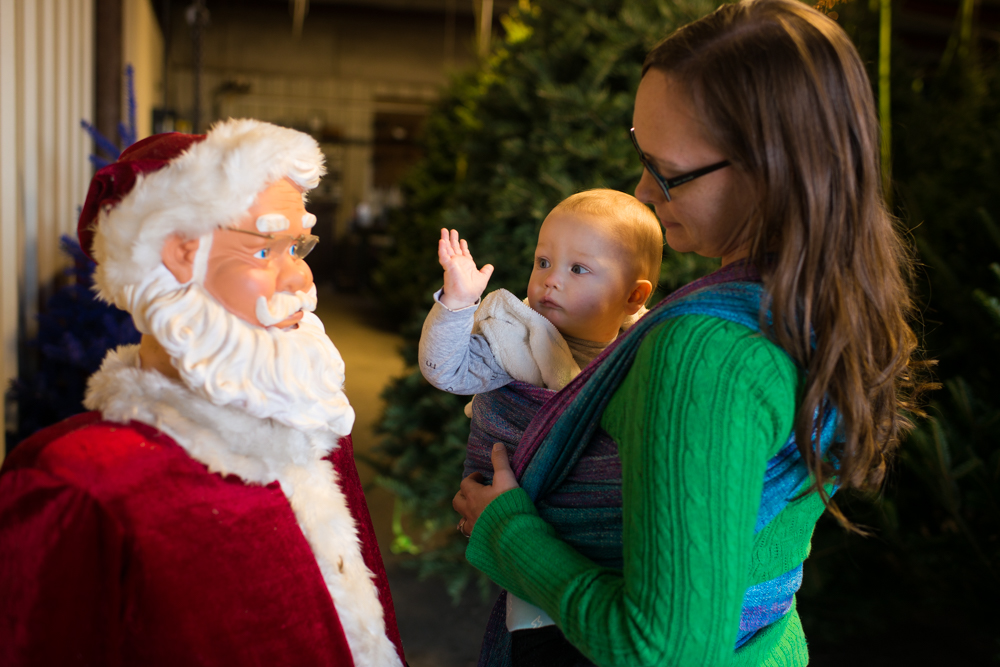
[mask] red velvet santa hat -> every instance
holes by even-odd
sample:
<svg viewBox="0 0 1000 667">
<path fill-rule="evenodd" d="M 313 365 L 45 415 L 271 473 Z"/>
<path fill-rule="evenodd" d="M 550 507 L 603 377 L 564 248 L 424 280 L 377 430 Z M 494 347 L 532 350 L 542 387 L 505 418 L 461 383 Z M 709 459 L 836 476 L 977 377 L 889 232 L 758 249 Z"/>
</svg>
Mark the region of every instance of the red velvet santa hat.
<svg viewBox="0 0 1000 667">
<path fill-rule="evenodd" d="M 231 119 L 216 124 L 206 135 L 164 134 L 151 136 L 127 148 L 116 162 L 99 170 L 93 179 L 77 226 L 81 245 L 97 262 L 95 281 L 100 298 L 124 308 L 126 304 L 126 288 L 141 281 L 151 268 L 160 264 L 164 239 L 176 232 L 187 238 L 196 238 L 236 221 L 252 206 L 258 193 L 285 176 L 307 191 L 315 187 L 325 172 L 323 155 L 314 139 L 305 133 L 250 119 Z"/>
</svg>

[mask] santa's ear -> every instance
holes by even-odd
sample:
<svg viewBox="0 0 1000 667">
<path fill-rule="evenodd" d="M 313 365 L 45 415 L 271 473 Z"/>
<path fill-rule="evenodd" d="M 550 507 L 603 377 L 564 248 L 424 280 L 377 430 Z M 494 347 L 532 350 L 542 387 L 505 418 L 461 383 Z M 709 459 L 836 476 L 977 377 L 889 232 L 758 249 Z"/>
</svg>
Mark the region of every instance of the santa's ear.
<svg viewBox="0 0 1000 667">
<path fill-rule="evenodd" d="M 652 285 L 650 281 L 646 280 L 637 280 L 634 284 L 632 290 L 629 295 L 626 306 L 626 312 L 630 315 L 636 314 L 645 303 L 652 291 Z"/>
<path fill-rule="evenodd" d="M 195 259 L 201 242 L 198 238 L 190 239 L 175 233 L 166 238 L 161 253 L 162 262 L 180 284 L 186 284 L 192 279 L 194 272 Z"/>
</svg>

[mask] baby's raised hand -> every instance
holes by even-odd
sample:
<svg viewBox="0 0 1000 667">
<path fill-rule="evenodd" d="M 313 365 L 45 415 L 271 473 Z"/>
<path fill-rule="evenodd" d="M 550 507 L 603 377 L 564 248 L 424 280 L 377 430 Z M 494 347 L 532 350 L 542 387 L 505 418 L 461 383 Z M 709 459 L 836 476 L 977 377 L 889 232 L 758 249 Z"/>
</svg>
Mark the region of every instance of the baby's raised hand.
<svg viewBox="0 0 1000 667">
<path fill-rule="evenodd" d="M 456 310 L 473 304 L 480 298 L 494 270 L 493 266 L 488 264 L 477 270 L 476 265 L 465 240 L 460 240 L 457 230 L 442 229 L 438 247 L 439 261 L 444 271 L 444 291 L 439 301 L 449 309 Z"/>
</svg>

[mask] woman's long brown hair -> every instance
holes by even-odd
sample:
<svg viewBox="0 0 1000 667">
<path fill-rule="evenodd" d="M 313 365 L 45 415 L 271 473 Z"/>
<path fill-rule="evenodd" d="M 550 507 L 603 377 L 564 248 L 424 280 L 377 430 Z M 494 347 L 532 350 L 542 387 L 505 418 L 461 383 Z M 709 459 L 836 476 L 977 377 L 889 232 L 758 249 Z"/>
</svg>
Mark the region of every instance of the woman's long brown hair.
<svg viewBox="0 0 1000 667">
<path fill-rule="evenodd" d="M 741 236 L 750 247 L 750 261 L 760 269 L 768 295 L 773 325 L 768 328 L 762 311 L 762 329 L 799 364 L 801 375 L 794 425 L 797 443 L 825 505 L 844 525 L 851 525 L 831 501 L 823 485 L 834 480 L 843 487 L 878 488 L 901 435 L 911 426 L 905 414 L 920 413 L 914 398 L 925 385 L 913 373 L 924 365 L 915 359 L 917 340 L 908 322 L 914 311 L 909 289 L 912 260 L 883 201 L 879 158 L 879 130 L 870 83 L 858 53 L 843 30 L 825 15 L 795 0 L 753 0 L 728 5 L 672 34 L 652 50 L 643 67 L 668 73 L 688 91 L 710 137 L 757 194 Z M 815 416 L 823 410 L 826 397 L 840 413 L 840 441 L 825 458 L 813 433 Z"/>
</svg>

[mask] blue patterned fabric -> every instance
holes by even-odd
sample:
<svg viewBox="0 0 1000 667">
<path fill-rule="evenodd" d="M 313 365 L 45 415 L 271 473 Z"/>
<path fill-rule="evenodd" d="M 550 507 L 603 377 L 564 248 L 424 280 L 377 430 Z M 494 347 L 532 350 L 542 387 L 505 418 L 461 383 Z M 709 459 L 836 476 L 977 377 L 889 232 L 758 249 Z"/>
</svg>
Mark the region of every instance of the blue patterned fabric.
<svg viewBox="0 0 1000 667">
<path fill-rule="evenodd" d="M 543 499 L 536 502 L 536 508 L 543 519 L 555 528 L 562 539 L 600 565 L 622 570 L 621 529 L 622 525 L 621 466 L 617 443 L 599 427 L 572 470 L 561 484 Z M 533 416 L 557 392 L 516 381 L 503 387 L 476 396 L 472 405 L 472 423 L 463 475 L 480 472 L 486 480 L 491 480 L 493 473 L 491 454 L 493 443 L 500 442 L 505 445 L 509 458 L 513 459 L 520 439 Z"/>
<path fill-rule="evenodd" d="M 801 586 L 803 566 L 800 564 L 791 570 L 771 580 L 749 587 L 746 592 L 743 601 L 738 635 L 735 647 L 737 649 L 747 642 L 760 629 L 780 619 L 790 610 L 795 594 Z"/>
</svg>

